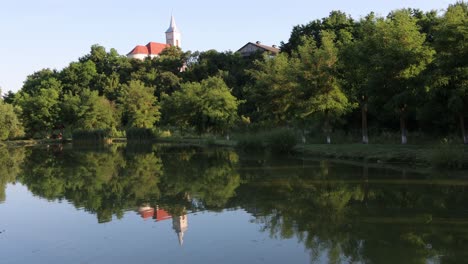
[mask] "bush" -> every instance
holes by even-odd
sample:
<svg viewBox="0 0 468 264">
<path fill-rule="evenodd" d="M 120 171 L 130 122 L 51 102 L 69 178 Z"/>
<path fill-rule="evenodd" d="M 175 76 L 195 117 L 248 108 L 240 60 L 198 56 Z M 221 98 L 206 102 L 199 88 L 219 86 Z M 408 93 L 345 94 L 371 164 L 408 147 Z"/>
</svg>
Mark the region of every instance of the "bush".
<svg viewBox="0 0 468 264">
<path fill-rule="evenodd" d="M 111 138 L 110 135 L 112 130 L 108 129 L 98 129 L 96 130 L 77 130 L 72 133 L 72 136 L 73 142 L 78 143 L 106 143 L 110 142 Z"/>
<path fill-rule="evenodd" d="M 278 153 L 291 153 L 298 142 L 298 139 L 294 131 L 289 129 L 283 128 L 265 132 L 257 132 L 257 133 L 241 135 L 237 137 L 237 147 L 241 150 L 248 152 L 256 152 L 263 151 L 268 148 L 271 152 Z"/>
<path fill-rule="evenodd" d="M 131 128 L 126 131 L 126 137 L 128 142 L 135 143 L 141 143 L 152 142 L 156 140 L 157 138 L 157 134 L 158 134 L 154 129 L 148 128 Z"/>
<path fill-rule="evenodd" d="M 437 168 L 451 169 L 455 169 L 468 168 L 468 155 L 464 151 L 463 146 L 449 144 L 447 143 L 442 143 L 431 151 L 429 155 L 429 160 L 432 165 Z"/>
<path fill-rule="evenodd" d="M 293 130 L 284 128 L 282 129 L 277 129 L 267 133 L 266 136 L 267 147 L 274 153 L 289 153 L 293 152 L 294 148 L 298 143 L 298 140 Z"/>
<path fill-rule="evenodd" d="M 237 137 L 237 148 L 243 151 L 248 152 L 257 152 L 264 151 L 266 147 L 267 146 L 263 143 L 264 133 L 254 133 L 252 134 L 247 134 L 241 135 Z"/>
</svg>

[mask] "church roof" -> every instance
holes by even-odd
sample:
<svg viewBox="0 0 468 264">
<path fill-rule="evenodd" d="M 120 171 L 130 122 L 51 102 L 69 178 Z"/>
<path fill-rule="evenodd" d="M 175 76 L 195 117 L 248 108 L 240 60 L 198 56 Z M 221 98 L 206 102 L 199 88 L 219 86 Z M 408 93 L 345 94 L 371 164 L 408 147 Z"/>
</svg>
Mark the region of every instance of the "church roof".
<svg viewBox="0 0 468 264">
<path fill-rule="evenodd" d="M 170 45 L 162 43 L 154 42 L 150 42 L 145 46 L 139 45 L 134 48 L 128 55 L 144 54 L 147 55 L 159 55 L 165 48 L 170 46 Z"/>
<path fill-rule="evenodd" d="M 165 48 L 170 47 L 170 45 L 163 43 L 153 42 L 149 42 L 146 46 L 150 55 L 159 55 Z"/>
<path fill-rule="evenodd" d="M 167 31 L 165 32 L 168 33 L 177 32 L 179 31 L 176 25 L 175 19 L 174 16 L 171 16 L 170 26 L 169 27 Z"/>
<path fill-rule="evenodd" d="M 148 50 L 146 46 L 138 45 L 128 54 L 127 55 L 133 54 L 131 55 L 138 54 L 148 54 Z"/>
</svg>

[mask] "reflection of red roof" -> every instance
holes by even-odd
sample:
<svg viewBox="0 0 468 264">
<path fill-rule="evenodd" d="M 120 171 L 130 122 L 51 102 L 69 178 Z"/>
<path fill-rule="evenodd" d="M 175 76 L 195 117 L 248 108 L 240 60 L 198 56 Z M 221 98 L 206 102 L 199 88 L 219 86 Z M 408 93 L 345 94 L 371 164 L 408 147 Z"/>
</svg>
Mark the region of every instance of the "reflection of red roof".
<svg viewBox="0 0 468 264">
<path fill-rule="evenodd" d="M 145 46 L 139 45 L 134 48 L 128 55 L 144 54 L 145 55 L 159 55 L 165 48 L 170 46 L 171 45 L 160 43 L 154 42 L 150 42 Z"/>
<path fill-rule="evenodd" d="M 139 210 L 139 214 L 140 212 L 141 217 L 145 219 L 150 218 L 154 215 L 155 210 L 152 208 L 147 208 L 149 209 Z"/>
<path fill-rule="evenodd" d="M 156 220 L 157 221 L 161 221 L 166 220 L 172 218 L 172 217 L 169 213 L 164 210 L 160 209 L 157 209 L 155 213 L 154 212 L 154 217 Z"/>
</svg>

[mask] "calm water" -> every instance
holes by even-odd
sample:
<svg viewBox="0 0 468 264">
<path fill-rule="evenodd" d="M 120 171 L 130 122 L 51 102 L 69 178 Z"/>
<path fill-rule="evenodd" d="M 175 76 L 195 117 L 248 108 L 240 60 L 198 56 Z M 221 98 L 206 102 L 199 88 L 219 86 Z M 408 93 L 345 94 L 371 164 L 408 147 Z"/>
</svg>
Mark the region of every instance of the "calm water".
<svg viewBox="0 0 468 264">
<path fill-rule="evenodd" d="M 67 145 L 61 146 L 9 149 L 0 148 L 0 263 L 464 263 L 468 262 L 468 179 L 452 177 L 448 174 L 436 173 L 424 175 L 401 169 L 384 169 L 363 165 L 343 164 L 322 160 L 240 154 L 232 150 L 160 145 L 140 147 L 113 146 L 91 149 Z"/>
</svg>

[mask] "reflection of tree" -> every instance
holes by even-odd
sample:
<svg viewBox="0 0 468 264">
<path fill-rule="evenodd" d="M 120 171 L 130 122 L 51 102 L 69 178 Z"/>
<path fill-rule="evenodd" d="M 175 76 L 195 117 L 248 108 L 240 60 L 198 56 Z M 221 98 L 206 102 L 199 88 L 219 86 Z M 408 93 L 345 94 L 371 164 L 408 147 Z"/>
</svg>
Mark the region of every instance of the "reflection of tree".
<svg viewBox="0 0 468 264">
<path fill-rule="evenodd" d="M 192 204 L 192 206 L 205 208 L 217 209 L 223 209 L 228 200 L 234 196 L 236 188 L 240 185 L 240 177 L 235 168 L 238 161 L 238 157 L 236 153 L 230 150 L 215 150 L 207 151 L 202 149 L 192 148 L 168 148 L 163 156 L 165 167 L 165 176 L 163 180 L 163 186 L 165 195 L 169 197 L 179 197 L 179 200 L 186 200 L 187 196 L 191 197 L 203 203 L 199 204 Z"/>
<path fill-rule="evenodd" d="M 186 213 L 186 208 L 192 210 L 199 208 L 223 208 L 230 197 L 234 196 L 235 189 L 240 185 L 240 177 L 235 171 L 234 166 L 237 162 L 238 156 L 233 151 L 223 151 L 203 152 L 199 149 L 186 148 L 181 151 L 175 150 L 168 147 L 146 148 L 142 149 L 134 146 L 127 149 L 113 147 L 92 149 L 76 147 L 55 151 L 51 149 L 39 148 L 34 148 L 23 166 L 24 172 L 20 179 L 33 193 L 51 200 L 58 199 L 66 199 L 78 207 L 97 214 L 98 220 L 102 222 L 111 221 L 113 214 L 120 218 L 126 210 L 133 210 L 143 204 L 159 205 L 163 207 L 173 215 L 182 215 Z"/>
<path fill-rule="evenodd" d="M 19 179 L 35 194 L 50 199 L 67 199 L 77 207 L 83 207 L 88 211 L 96 213 L 100 222 L 110 221 L 113 214 L 119 217 L 123 215 L 124 211 L 133 208 L 142 201 L 150 199 L 147 197 L 160 195 L 157 186 L 162 166 L 161 160 L 152 153 L 133 156 L 126 160 L 120 151 L 116 148 L 105 151 L 77 151 L 65 150 L 59 156 L 45 149 L 34 149 L 24 165 L 24 174 Z"/>
<path fill-rule="evenodd" d="M 330 263 L 351 262 L 378 263 L 399 263 L 402 259 L 409 263 L 424 263 L 438 255 L 444 255 L 446 260 L 465 251 L 453 245 L 468 243 L 468 235 L 464 230 L 468 224 L 467 213 L 459 221 L 455 220 L 458 225 L 448 227 L 446 219 L 448 213 L 453 216 L 453 211 L 466 212 L 468 196 L 462 186 L 420 185 L 405 185 L 405 178 L 399 179 L 398 172 L 380 170 L 378 174 L 368 168 L 361 171 L 352 166 L 338 166 L 325 162 L 310 162 L 306 164 L 296 161 L 266 161 L 254 163 L 259 165 L 242 170 L 243 185 L 238 188 L 236 196 L 229 205 L 246 208 L 272 237 L 283 238 L 297 237 L 310 251 L 312 260 L 319 261 L 326 255 Z M 377 183 L 372 183 L 373 176 Z M 367 181 L 370 174 L 371 182 Z"/>
<path fill-rule="evenodd" d="M 141 149 L 117 147 L 93 150 L 65 148 L 61 150 L 33 148 L 27 157 L 18 180 L 27 186 L 35 194 L 50 199 L 66 199 L 76 206 L 96 214 L 99 221 L 110 221 L 114 215 L 120 218 L 126 210 L 134 210 L 143 205 L 152 208 L 162 208 L 175 218 L 197 210 L 221 210 L 225 208 L 243 208 L 253 215 L 264 231 L 277 238 L 296 238 L 309 250 L 312 260 L 322 260 L 325 256 L 329 262 L 398 263 L 403 259 L 409 263 L 422 263 L 441 255 L 446 262 L 456 262 L 468 241 L 468 212 L 468 193 L 464 182 L 442 180 L 388 170 L 337 164 L 324 161 L 308 161 L 278 157 L 245 157 L 241 160 L 233 150 L 165 146 Z M 17 175 L 22 152 L 7 152 L 0 148 L 1 167 L 11 175 Z M 7 177 L 2 175 L 0 189 L 7 182 L 14 181 L 15 176 Z"/>
<path fill-rule="evenodd" d="M 0 202 L 5 201 L 6 197 L 5 191 L 6 189 L 6 185 L 10 183 L 14 183 L 21 170 L 20 166 L 24 159 L 25 155 L 25 148 L 8 148 L 0 146 Z"/>
</svg>

